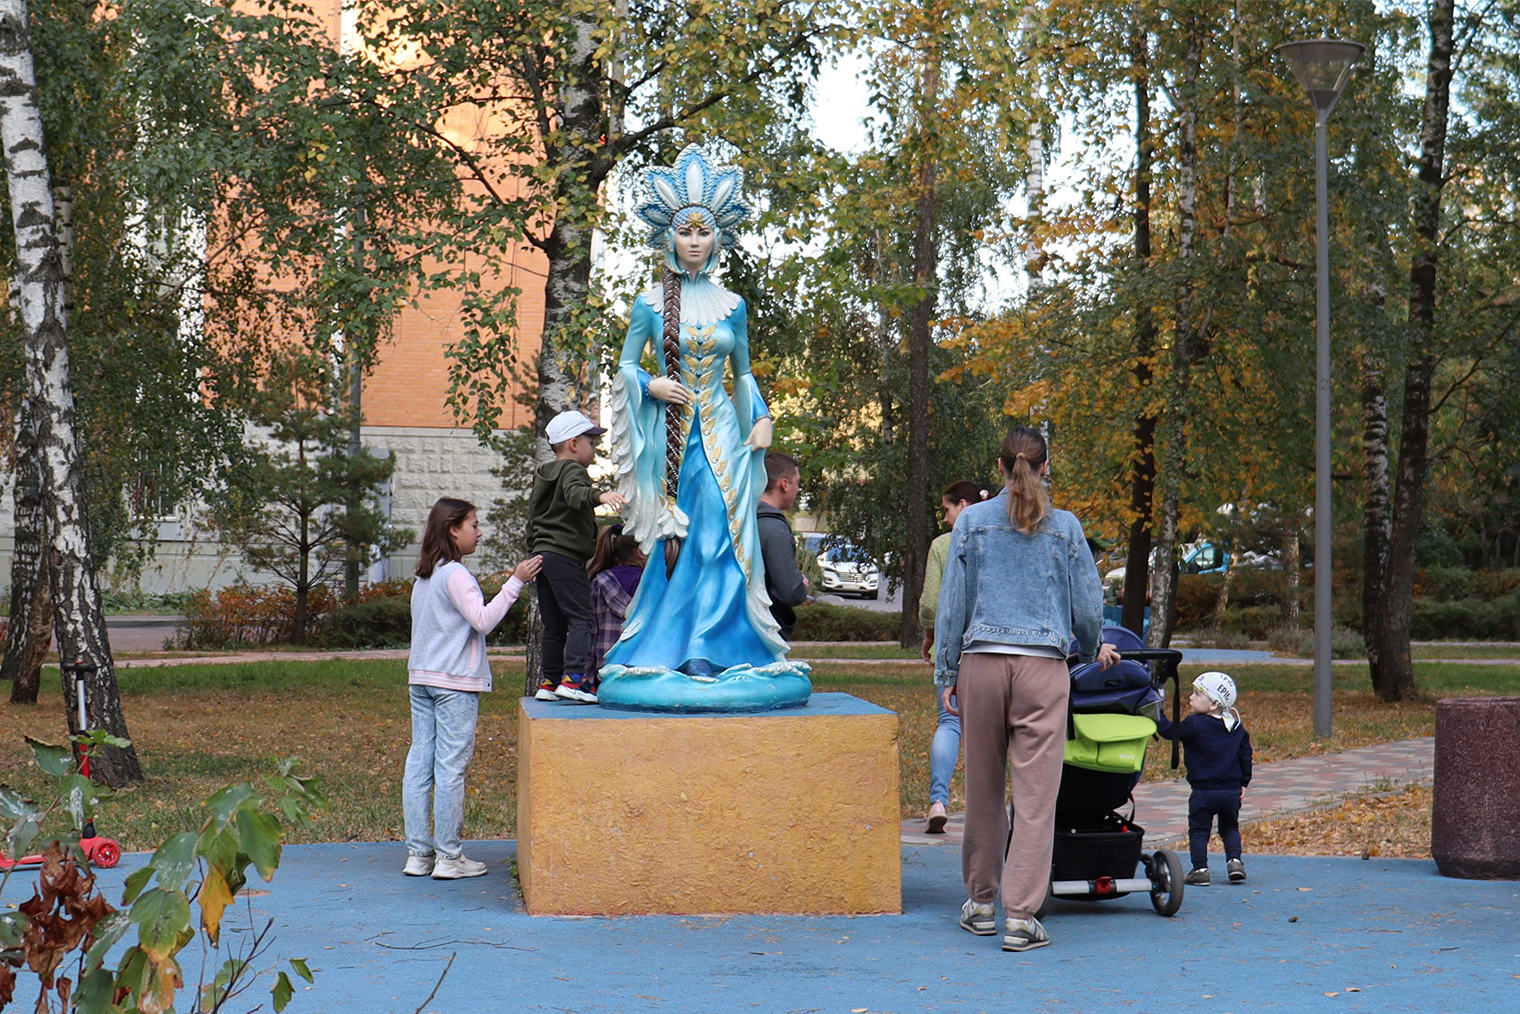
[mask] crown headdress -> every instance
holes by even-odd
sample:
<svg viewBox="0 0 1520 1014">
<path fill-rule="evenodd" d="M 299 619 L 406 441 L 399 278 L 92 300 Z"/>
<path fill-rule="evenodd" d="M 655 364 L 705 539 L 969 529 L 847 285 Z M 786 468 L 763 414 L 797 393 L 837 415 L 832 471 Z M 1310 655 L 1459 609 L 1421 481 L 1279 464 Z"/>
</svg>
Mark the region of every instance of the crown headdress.
<svg viewBox="0 0 1520 1014">
<path fill-rule="evenodd" d="M 649 167 L 644 174 L 644 192 L 635 213 L 651 227 L 650 243 L 658 248 L 665 248 L 665 233 L 694 215 L 708 218 L 718 231 L 722 248 L 732 248 L 737 242 L 736 227 L 750 215 L 752 208 L 742 199 L 743 171 L 738 166 L 717 164 L 715 158 L 696 144 L 690 144 L 683 149 L 671 167 Z"/>
</svg>

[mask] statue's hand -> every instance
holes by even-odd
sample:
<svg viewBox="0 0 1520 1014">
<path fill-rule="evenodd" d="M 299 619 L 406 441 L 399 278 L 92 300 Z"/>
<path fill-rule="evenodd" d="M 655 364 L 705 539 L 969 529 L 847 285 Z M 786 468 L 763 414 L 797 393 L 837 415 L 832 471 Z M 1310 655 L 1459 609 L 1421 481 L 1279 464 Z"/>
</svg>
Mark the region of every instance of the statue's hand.
<svg viewBox="0 0 1520 1014">
<path fill-rule="evenodd" d="M 691 405 L 693 398 L 693 394 L 691 390 L 678 382 L 667 377 L 656 377 L 651 379 L 648 385 L 648 392 L 650 396 L 658 400 L 683 406 Z"/>
<path fill-rule="evenodd" d="M 745 442 L 746 446 L 753 450 L 764 450 L 769 448 L 772 444 L 774 436 L 773 420 L 769 417 L 762 417 L 755 422 Z"/>
</svg>

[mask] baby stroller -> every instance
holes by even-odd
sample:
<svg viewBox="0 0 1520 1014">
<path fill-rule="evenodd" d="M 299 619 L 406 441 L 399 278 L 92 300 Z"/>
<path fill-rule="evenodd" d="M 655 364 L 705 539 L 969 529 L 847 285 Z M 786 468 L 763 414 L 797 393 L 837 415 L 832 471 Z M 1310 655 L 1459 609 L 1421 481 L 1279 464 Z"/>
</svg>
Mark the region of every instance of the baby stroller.
<svg viewBox="0 0 1520 1014">
<path fill-rule="evenodd" d="M 1066 756 L 1057 803 L 1051 886 L 1041 916 L 1052 897 L 1089 901 L 1108 900 L 1136 892 L 1149 892 L 1156 913 L 1170 917 L 1181 907 L 1184 887 L 1182 863 L 1172 850 L 1143 851 L 1144 828 L 1134 822 L 1133 790 L 1140 778 L 1146 746 L 1155 733 L 1166 681 L 1178 682 L 1179 650 L 1148 650 L 1134 633 L 1122 627 L 1104 626 L 1101 639 L 1118 647 L 1123 661 L 1104 672 L 1095 662 L 1072 667 Z M 1180 720 L 1180 693 L 1173 693 L 1173 721 Z M 1173 743 L 1171 765 L 1178 766 L 1178 743 Z M 1128 818 L 1117 812 L 1127 801 L 1131 805 Z"/>
</svg>

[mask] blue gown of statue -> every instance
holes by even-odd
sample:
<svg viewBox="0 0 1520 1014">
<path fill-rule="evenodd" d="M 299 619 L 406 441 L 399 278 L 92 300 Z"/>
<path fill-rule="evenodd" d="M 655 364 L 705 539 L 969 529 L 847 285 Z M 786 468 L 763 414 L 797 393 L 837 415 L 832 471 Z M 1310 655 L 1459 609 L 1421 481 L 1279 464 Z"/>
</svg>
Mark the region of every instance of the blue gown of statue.
<svg viewBox="0 0 1520 1014">
<path fill-rule="evenodd" d="M 607 655 L 598 693 L 603 706 L 674 711 L 745 711 L 804 704 L 811 689 L 806 666 L 785 661 L 787 646 L 770 611 L 759 544 L 756 509 L 766 483 L 763 450 L 752 450 L 744 442 L 756 420 L 769 414 L 750 370 L 744 301 L 701 276 L 684 279 L 680 336 L 682 383 L 694 392 L 694 404 L 683 413 L 683 451 L 673 505 L 666 480 L 666 403 L 647 396 L 650 375 L 639 364 L 651 344 L 662 376 L 665 370 L 658 286 L 636 300 L 613 388 L 612 437 L 620 490 L 627 495 L 626 526 L 650 558 L 627 612 L 622 637 Z M 679 539 L 679 557 L 667 577 L 665 542 Z M 725 364 L 732 367 L 733 395 L 723 386 Z"/>
</svg>

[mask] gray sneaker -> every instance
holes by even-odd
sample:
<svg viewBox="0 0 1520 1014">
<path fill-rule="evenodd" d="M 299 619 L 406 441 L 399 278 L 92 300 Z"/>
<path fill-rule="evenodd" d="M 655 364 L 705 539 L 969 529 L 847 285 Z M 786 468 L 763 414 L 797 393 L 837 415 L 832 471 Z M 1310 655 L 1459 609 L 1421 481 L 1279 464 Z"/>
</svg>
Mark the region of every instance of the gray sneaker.
<svg viewBox="0 0 1520 1014">
<path fill-rule="evenodd" d="M 1229 882 L 1234 883 L 1244 882 L 1247 878 L 1243 862 L 1240 858 L 1235 858 L 1227 861 L 1227 873 Z"/>
<path fill-rule="evenodd" d="M 409 854 L 402 873 L 407 876 L 427 876 L 433 873 L 436 856 L 432 853 L 425 854 Z"/>
<path fill-rule="evenodd" d="M 1002 944 L 1002 950 L 1019 952 L 1047 945 L 1051 940 L 1038 919 L 1031 918 L 1027 919 L 1019 919 L 1009 918 L 1005 920 L 1005 929 Z"/>
<path fill-rule="evenodd" d="M 963 905 L 959 922 L 961 927 L 976 935 L 992 935 L 996 933 L 995 907 L 991 904 L 980 904 L 968 899 Z"/>
<path fill-rule="evenodd" d="M 446 880 L 477 877 L 485 874 L 488 869 L 487 864 L 469 859 L 462 855 L 452 858 L 441 856 L 436 859 L 431 875 L 433 879 Z"/>
<path fill-rule="evenodd" d="M 1210 873 L 1207 867 L 1200 867 L 1192 870 L 1184 877 L 1184 884 L 1191 886 L 1210 886 Z"/>
</svg>

